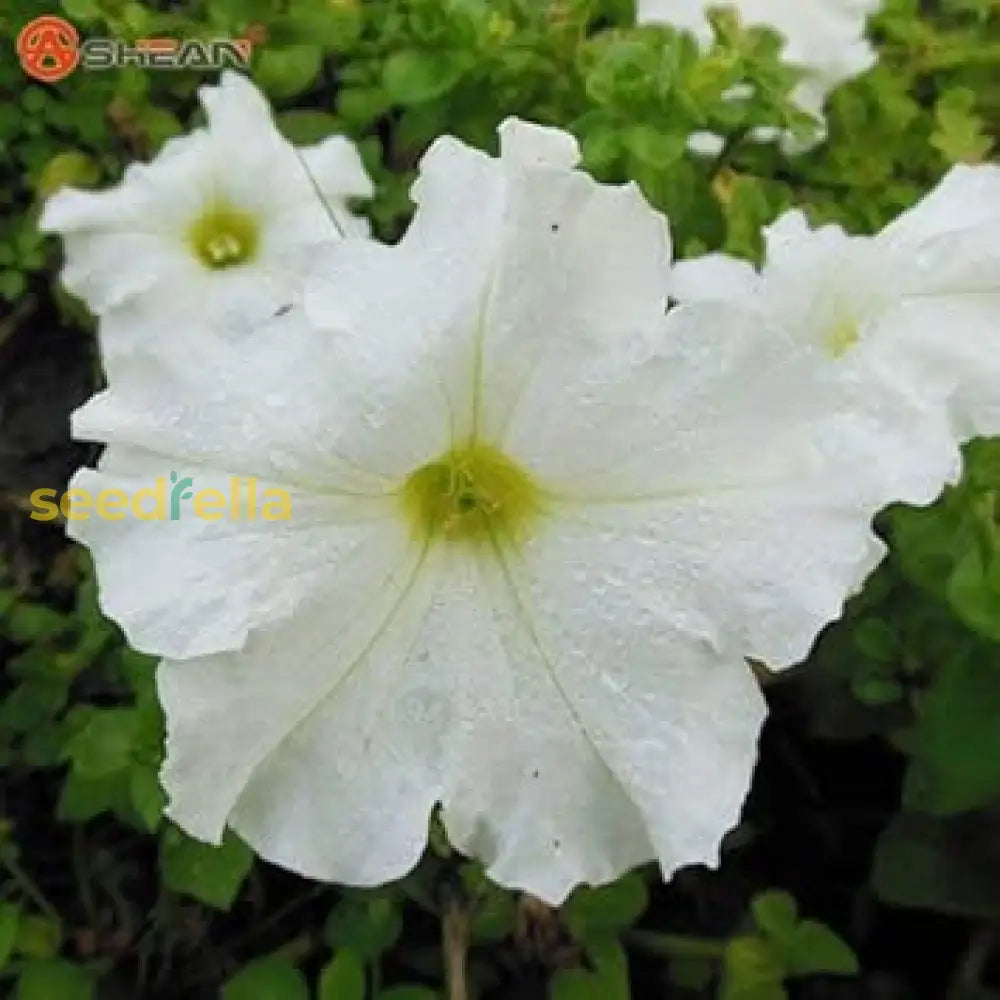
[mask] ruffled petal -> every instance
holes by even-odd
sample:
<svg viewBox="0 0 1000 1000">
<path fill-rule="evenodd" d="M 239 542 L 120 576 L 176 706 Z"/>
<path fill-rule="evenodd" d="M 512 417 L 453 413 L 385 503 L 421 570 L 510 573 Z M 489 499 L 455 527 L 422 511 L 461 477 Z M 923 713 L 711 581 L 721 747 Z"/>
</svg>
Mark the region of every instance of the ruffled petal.
<svg viewBox="0 0 1000 1000">
<path fill-rule="evenodd" d="M 131 645 L 144 652 L 171 657 L 188 657 L 243 647 L 249 632 L 288 618 L 336 567 L 341 573 L 355 561 L 357 550 L 376 551 L 398 517 L 394 498 L 313 492 L 264 480 L 240 478 L 181 459 L 115 447 L 104 454 L 100 471 L 81 469 L 72 479 L 70 489 L 85 491 L 96 505 L 116 494 L 115 520 L 104 518 L 99 507 L 84 520 L 68 521 L 69 536 L 89 546 L 98 567 L 101 605 L 106 614 L 121 625 Z"/>
<path fill-rule="evenodd" d="M 484 860 L 492 877 L 558 904 L 579 881 L 605 882 L 653 854 L 640 814 L 577 723 L 537 651 L 496 564 L 440 548 L 423 555 L 410 552 L 389 582 L 373 589 L 355 572 L 352 591 L 331 597 L 285 630 L 253 639 L 242 654 L 161 666 L 159 684 L 168 719 L 168 756 L 163 775 L 172 817 L 197 836 L 217 840 L 227 820 L 262 856 L 314 878 L 366 886 L 404 875 L 423 851 L 430 809 L 438 801 L 455 846 Z M 262 720 L 256 727 L 239 724 L 248 717 Z M 275 657 L 280 657 L 286 669 L 274 672 Z"/>
<path fill-rule="evenodd" d="M 380 342 L 366 338 L 367 330 L 319 331 L 295 308 L 254 332 L 243 346 L 207 342 L 197 360 L 203 363 L 167 365 L 154 353 L 137 351 L 118 360 L 116 381 L 73 414 L 73 431 L 76 438 L 118 444 L 241 475 L 247 475 L 307 489 L 384 493 L 449 442 L 450 424 L 447 402 L 435 382 L 427 377 L 422 345 L 405 342 L 406 330 L 395 341 L 388 331 Z"/>
</svg>

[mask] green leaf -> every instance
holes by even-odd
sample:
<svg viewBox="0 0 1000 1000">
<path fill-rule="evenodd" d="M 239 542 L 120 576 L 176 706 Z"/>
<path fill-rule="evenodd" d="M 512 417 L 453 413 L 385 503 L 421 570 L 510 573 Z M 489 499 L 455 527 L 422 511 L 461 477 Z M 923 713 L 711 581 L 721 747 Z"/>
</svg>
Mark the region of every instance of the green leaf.
<svg viewBox="0 0 1000 1000">
<path fill-rule="evenodd" d="M 364 968 L 359 958 L 351 950 L 343 949 L 320 971 L 317 1000 L 365 1000 L 366 984 Z"/>
<path fill-rule="evenodd" d="M 981 634 L 995 641 L 1000 641 L 1000 553 L 995 551 L 987 553 L 981 547 L 971 547 L 959 559 L 946 585 L 946 592 L 949 602 L 965 623 Z"/>
<path fill-rule="evenodd" d="M 95 996 L 93 976 L 80 966 L 61 959 L 30 962 L 26 964 L 21 974 L 16 995 L 17 1000 L 92 1000 Z"/>
<path fill-rule="evenodd" d="M 17 937 L 21 915 L 20 906 L 7 902 L 0 902 L 0 970 L 5 966 L 14 948 Z"/>
<path fill-rule="evenodd" d="M 857 623 L 854 628 L 853 639 L 857 649 L 867 657 L 878 662 L 891 662 L 898 652 L 899 644 L 896 634 L 886 621 L 873 617 L 869 617 Z"/>
<path fill-rule="evenodd" d="M 167 825 L 161 839 L 160 864 L 164 885 L 174 891 L 188 894 L 217 909 L 229 910 L 253 864 L 253 853 L 232 831 L 227 831 L 220 846 L 205 844 L 192 839 L 172 825 Z"/>
<path fill-rule="evenodd" d="M 35 190 L 42 199 L 47 198 L 64 186 L 85 187 L 93 187 L 100 179 L 101 173 L 99 165 L 90 157 L 75 150 L 58 154 L 49 161 L 42 170 Z"/>
<path fill-rule="evenodd" d="M 442 1000 L 442 993 L 423 986 L 413 985 L 398 985 L 379 992 L 374 1000 Z"/>
<path fill-rule="evenodd" d="M 958 87 L 946 90 L 939 99 L 935 109 L 937 127 L 930 139 L 931 145 L 942 153 L 950 163 L 977 163 L 982 161 L 993 147 L 993 141 L 984 129 L 984 120 L 975 112 L 976 100 L 975 91 Z"/>
<path fill-rule="evenodd" d="M 470 68 L 470 56 L 465 52 L 425 52 L 417 50 L 405 50 L 393 53 L 386 61 L 383 70 L 383 86 L 393 102 L 404 106 L 423 103 L 439 98 L 454 88 Z"/>
<path fill-rule="evenodd" d="M 499 887 L 487 878 L 481 865 L 470 863 L 462 866 L 461 873 L 462 883 L 471 902 L 471 923 L 470 930 L 472 941 L 482 943 L 501 940 L 513 932 L 516 920 L 517 906 L 514 894 L 510 891 Z"/>
<path fill-rule="evenodd" d="M 129 785 L 131 804 L 147 830 L 151 832 L 156 830 L 161 822 L 166 801 L 166 797 L 159 782 L 157 769 L 138 765 L 132 768 L 129 777 Z"/>
<path fill-rule="evenodd" d="M 318 43 L 330 51 L 348 51 L 356 43 L 361 31 L 363 17 L 360 3 L 353 3 L 348 0 L 329 0 L 325 3 L 318 3 L 314 0 L 292 0 L 288 14 L 296 37 Z"/>
<path fill-rule="evenodd" d="M 905 785 L 904 802 L 910 808 L 937 814 L 962 812 L 985 805 L 1000 797 L 1000 672 L 1000 658 L 997 654 L 987 657 L 985 650 L 973 650 L 953 657 L 941 666 L 930 688 L 923 696 L 917 721 L 909 743 L 912 758 Z"/>
<path fill-rule="evenodd" d="M 103 14 L 97 0 L 61 0 L 61 6 L 67 17 L 76 22 L 84 22 L 99 19 Z"/>
<path fill-rule="evenodd" d="M 645 911 L 648 904 L 648 894 L 645 882 L 638 873 L 632 872 L 606 886 L 595 888 L 581 887 L 575 891 L 564 906 L 562 914 L 567 925 L 575 935 L 582 938 L 595 931 L 611 931 L 624 929 L 634 924 Z"/>
<path fill-rule="evenodd" d="M 100 709 L 92 712 L 82 727 L 67 743 L 66 753 L 72 761 L 74 772 L 83 778 L 98 779 L 128 768 L 131 763 L 136 734 L 136 717 L 132 709 Z"/>
<path fill-rule="evenodd" d="M 668 971 L 671 982 L 686 991 L 699 992 L 706 990 L 711 982 L 715 973 L 715 963 L 710 959 L 691 956 L 672 956 L 669 962 Z"/>
<path fill-rule="evenodd" d="M 775 940 L 784 940 L 793 933 L 798 924 L 798 909 L 795 899 L 789 893 L 779 890 L 771 890 L 757 895 L 751 902 L 751 913 L 758 928 L 767 936 Z"/>
<path fill-rule="evenodd" d="M 585 951 L 594 971 L 575 968 L 558 970 L 550 981 L 550 1000 L 629 1000 L 630 994 L 627 961 L 624 950 L 619 942 L 612 935 L 600 935 L 585 943 Z"/>
<path fill-rule="evenodd" d="M 722 986 L 719 1000 L 787 1000 L 787 993 L 784 988 L 785 967 L 768 941 L 755 935 L 735 937 L 727 945 L 725 954 Z"/>
<path fill-rule="evenodd" d="M 625 130 L 623 137 L 626 148 L 638 161 L 653 167 L 668 167 L 683 157 L 685 153 L 687 141 L 686 135 L 666 132 L 648 125 L 639 123 Z"/>
<path fill-rule="evenodd" d="M 802 976 L 819 974 L 840 975 L 856 975 L 859 970 L 857 959 L 853 951 L 839 936 L 826 926 L 816 921 L 804 920 L 795 929 L 791 937 L 785 943 L 782 953 L 790 976 Z"/>
<path fill-rule="evenodd" d="M 310 992 L 307 982 L 296 966 L 287 960 L 275 957 L 268 957 L 249 962 L 222 987 L 221 1000 L 309 1000 Z"/>
<path fill-rule="evenodd" d="M 38 915 L 23 915 L 18 924 L 14 949 L 18 953 L 32 958 L 43 959 L 53 958 L 59 952 L 62 942 L 62 930 L 58 921 Z"/>
<path fill-rule="evenodd" d="M 905 813 L 895 818 L 883 833 L 877 846 L 872 881 L 879 898 L 890 904 L 930 909 L 966 918 L 994 921 L 1000 919 L 1000 815 L 993 811 L 989 813 L 970 814 L 947 819 Z"/>
<path fill-rule="evenodd" d="M 57 807 L 57 817 L 64 822 L 82 823 L 107 810 L 123 816 L 130 810 L 132 800 L 130 771 L 119 771 L 107 776 L 96 778 L 85 778 L 73 772 L 68 775 L 64 783 Z"/>
<path fill-rule="evenodd" d="M 322 64 L 322 51 L 320 46 L 312 44 L 295 44 L 278 47 L 269 46 L 263 49 L 256 60 L 255 77 L 263 89 L 273 98 L 281 99 L 298 95 L 310 87 L 319 75 Z"/>
<path fill-rule="evenodd" d="M 349 949 L 363 962 L 372 962 L 396 943 L 402 931 L 402 917 L 397 899 L 388 891 L 350 894 L 338 903 L 331 912 L 326 923 L 325 938 L 329 945 L 335 949 Z"/>
<path fill-rule="evenodd" d="M 276 120 L 279 130 L 288 140 L 297 145 L 306 145 L 316 143 L 340 131 L 339 121 L 336 116 L 328 112 L 309 110 L 293 110 L 277 115 Z"/>
</svg>

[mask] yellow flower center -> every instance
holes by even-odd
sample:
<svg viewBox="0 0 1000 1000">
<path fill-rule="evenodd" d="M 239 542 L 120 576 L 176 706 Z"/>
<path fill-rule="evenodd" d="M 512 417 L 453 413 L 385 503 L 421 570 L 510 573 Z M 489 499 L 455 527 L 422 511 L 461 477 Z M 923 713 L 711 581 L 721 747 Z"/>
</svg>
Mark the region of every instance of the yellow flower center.
<svg viewBox="0 0 1000 1000">
<path fill-rule="evenodd" d="M 826 337 L 826 348 L 834 358 L 840 358 L 858 343 L 860 337 L 858 323 L 852 317 L 844 316 L 831 328 Z"/>
<path fill-rule="evenodd" d="M 473 443 L 452 449 L 436 460 L 412 472 L 405 482 L 401 495 L 405 511 L 415 530 L 423 537 L 475 543 L 494 542 L 499 538 L 516 541 L 541 509 L 540 492 L 530 476 L 496 448 L 482 443 Z"/>
<path fill-rule="evenodd" d="M 225 205 L 215 205 L 198 218 L 189 230 L 189 240 L 196 255 L 205 266 L 211 269 L 220 269 L 242 264 L 252 259 L 258 247 L 259 235 L 257 223 L 250 215 Z"/>
</svg>

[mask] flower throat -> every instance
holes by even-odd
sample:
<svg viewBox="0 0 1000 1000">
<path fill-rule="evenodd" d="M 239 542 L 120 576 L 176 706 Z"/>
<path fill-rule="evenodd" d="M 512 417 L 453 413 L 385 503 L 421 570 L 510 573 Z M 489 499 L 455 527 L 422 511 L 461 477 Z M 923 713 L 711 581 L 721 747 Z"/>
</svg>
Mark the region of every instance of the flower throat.
<svg viewBox="0 0 1000 1000">
<path fill-rule="evenodd" d="M 516 541 L 540 509 L 540 492 L 529 475 L 496 448 L 482 443 L 472 443 L 465 446 L 451 449 L 435 461 L 419 468 L 406 479 L 401 496 L 409 519 L 419 534 L 428 539 L 440 538 L 465 543 L 490 543 L 499 538 Z"/>
</svg>

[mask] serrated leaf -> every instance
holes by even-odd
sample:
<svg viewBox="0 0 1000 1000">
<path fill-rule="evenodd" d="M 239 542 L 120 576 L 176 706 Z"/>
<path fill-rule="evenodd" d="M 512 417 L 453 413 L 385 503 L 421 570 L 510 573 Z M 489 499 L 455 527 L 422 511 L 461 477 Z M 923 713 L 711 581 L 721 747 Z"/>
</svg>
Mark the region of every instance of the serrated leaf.
<svg viewBox="0 0 1000 1000">
<path fill-rule="evenodd" d="M 993 146 L 993 140 L 986 134 L 982 117 L 975 112 L 976 93 L 965 88 L 953 88 L 946 91 L 939 100 L 935 109 L 937 127 L 930 139 L 931 145 L 942 153 L 950 163 L 977 163 L 982 161 Z"/>
</svg>

